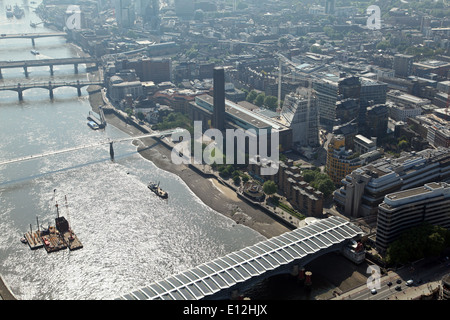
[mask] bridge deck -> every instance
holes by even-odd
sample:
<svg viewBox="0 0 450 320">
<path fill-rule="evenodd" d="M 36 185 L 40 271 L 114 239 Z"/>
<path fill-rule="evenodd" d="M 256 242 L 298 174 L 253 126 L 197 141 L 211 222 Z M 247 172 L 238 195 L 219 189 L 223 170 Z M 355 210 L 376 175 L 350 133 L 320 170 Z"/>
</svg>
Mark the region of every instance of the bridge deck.
<svg viewBox="0 0 450 320">
<path fill-rule="evenodd" d="M 175 129 L 167 130 L 159 132 L 154 132 L 147 134 L 136 136 L 134 136 L 112 140 L 108 139 L 108 140 L 98 142 L 93 144 L 77 146 L 65 149 L 47 152 L 41 154 L 31 155 L 15 159 L 5 160 L 0 161 L 0 165 L 3 165 L 40 158 L 58 154 L 70 152 L 88 148 L 96 147 L 102 145 L 112 143 L 128 141 L 138 139 L 172 134 L 181 130 L 180 128 Z"/>
<path fill-rule="evenodd" d="M 214 294 L 221 290 L 225 290 L 235 285 L 298 260 L 314 254 L 362 234 L 362 230 L 344 219 L 339 217 L 332 217 L 320 220 L 312 224 L 264 241 L 191 269 L 157 282 L 124 295 L 119 299 L 130 300 L 142 299 L 161 300 L 198 300 Z"/>
<path fill-rule="evenodd" d="M 83 64 L 96 63 L 97 59 L 90 57 L 81 57 L 77 58 L 67 58 L 45 59 L 28 60 L 8 61 L 0 61 L 0 69 L 8 68 L 29 67 L 44 66 L 55 65 L 78 64 Z"/>
</svg>

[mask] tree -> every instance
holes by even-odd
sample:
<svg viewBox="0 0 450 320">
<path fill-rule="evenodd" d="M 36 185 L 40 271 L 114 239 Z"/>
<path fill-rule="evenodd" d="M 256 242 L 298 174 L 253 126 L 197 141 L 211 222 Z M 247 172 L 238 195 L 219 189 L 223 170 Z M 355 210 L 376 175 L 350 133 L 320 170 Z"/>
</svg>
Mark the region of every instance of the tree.
<svg viewBox="0 0 450 320">
<path fill-rule="evenodd" d="M 246 98 L 246 101 L 253 103 L 253 102 L 257 96 L 258 94 L 255 90 L 251 90 L 248 94 Z"/>
<path fill-rule="evenodd" d="M 268 180 L 264 182 L 263 186 L 263 190 L 267 195 L 271 195 L 277 192 L 277 186 L 274 181 L 270 180 Z"/>
<path fill-rule="evenodd" d="M 255 99 L 253 102 L 256 106 L 261 107 L 264 103 L 265 95 L 264 93 L 260 93 Z"/>
<path fill-rule="evenodd" d="M 138 119 L 142 121 L 143 119 L 144 121 L 145 117 L 144 113 L 143 113 L 140 111 L 139 111 L 136 116 L 137 116 Z"/>
<path fill-rule="evenodd" d="M 276 109 L 278 100 L 277 97 L 273 96 L 266 96 L 264 100 L 264 105 L 268 108 L 272 110 L 274 110 Z"/>
</svg>

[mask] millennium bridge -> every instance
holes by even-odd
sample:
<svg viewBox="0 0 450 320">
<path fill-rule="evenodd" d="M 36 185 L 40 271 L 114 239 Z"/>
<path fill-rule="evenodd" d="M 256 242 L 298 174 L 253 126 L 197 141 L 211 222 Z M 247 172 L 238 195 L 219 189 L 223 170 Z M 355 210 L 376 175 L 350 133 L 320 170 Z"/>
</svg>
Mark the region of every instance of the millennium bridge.
<svg viewBox="0 0 450 320">
<path fill-rule="evenodd" d="M 243 292 L 264 279 L 279 274 L 288 273 L 295 274 L 300 267 L 304 266 L 321 255 L 334 251 L 343 250 L 347 246 L 348 242 L 363 235 L 363 230 L 341 217 L 335 216 L 319 220 L 306 226 L 269 239 L 190 269 L 118 297 L 117 300 L 210 300 L 229 299 L 239 292 Z M 360 251 L 359 257 L 364 256 L 364 252 Z"/>
</svg>

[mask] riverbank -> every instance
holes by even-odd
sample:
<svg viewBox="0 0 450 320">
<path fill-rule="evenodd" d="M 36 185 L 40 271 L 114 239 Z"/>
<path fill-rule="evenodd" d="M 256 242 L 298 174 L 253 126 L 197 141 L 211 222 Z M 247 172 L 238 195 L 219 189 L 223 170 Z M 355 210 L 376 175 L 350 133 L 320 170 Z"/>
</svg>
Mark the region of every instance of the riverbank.
<svg viewBox="0 0 450 320">
<path fill-rule="evenodd" d="M 17 300 L 8 287 L 4 282 L 0 274 L 0 300 Z"/>
<path fill-rule="evenodd" d="M 145 138 L 138 141 L 134 142 L 141 156 L 155 164 L 158 168 L 175 174 L 181 178 L 191 190 L 195 194 L 208 206 L 214 210 L 234 220 L 236 223 L 244 225 L 256 231 L 265 237 L 270 238 L 284 233 L 291 230 L 284 225 L 276 221 L 265 213 L 242 200 L 238 198 L 232 190 L 212 179 L 207 179 L 185 165 L 178 165 L 171 162 L 171 151 L 157 140 L 152 138 Z M 107 123 L 132 136 L 142 135 L 143 132 L 134 126 L 128 124 L 113 113 L 104 113 Z M 93 111 L 97 112 L 99 105 L 104 105 L 101 92 L 93 92 L 94 88 L 90 88 L 89 100 Z"/>
</svg>

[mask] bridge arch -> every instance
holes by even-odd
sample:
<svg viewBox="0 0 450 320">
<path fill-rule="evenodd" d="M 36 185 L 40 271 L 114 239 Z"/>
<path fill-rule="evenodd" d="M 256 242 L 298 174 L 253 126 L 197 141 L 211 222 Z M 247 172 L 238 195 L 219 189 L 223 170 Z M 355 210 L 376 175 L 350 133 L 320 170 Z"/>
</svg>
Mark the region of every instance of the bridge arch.
<svg viewBox="0 0 450 320">
<path fill-rule="evenodd" d="M 201 265 L 134 291 L 118 298 L 128 300 L 142 299 L 161 300 L 192 300 L 229 298 L 232 291 L 250 287 L 251 285 L 264 279 L 275 275 L 288 272 L 295 265 L 304 265 L 322 255 L 342 248 L 349 241 L 363 234 L 362 230 L 348 221 L 340 217 L 331 217 L 269 239 Z"/>
</svg>

